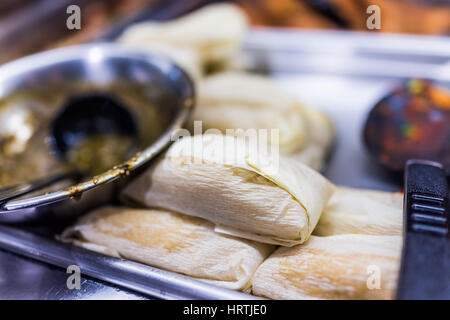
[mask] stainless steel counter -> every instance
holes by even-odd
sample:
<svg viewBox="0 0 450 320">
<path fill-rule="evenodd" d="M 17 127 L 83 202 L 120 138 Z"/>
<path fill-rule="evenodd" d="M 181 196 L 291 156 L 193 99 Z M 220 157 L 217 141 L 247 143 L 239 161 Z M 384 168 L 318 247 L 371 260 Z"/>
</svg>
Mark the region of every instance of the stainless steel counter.
<svg viewBox="0 0 450 320">
<path fill-rule="evenodd" d="M 66 283 L 67 279 L 69 275 L 63 269 L 30 259 L 2 250 L 0 250 L 0 299 L 119 299 L 124 300 L 131 299 L 136 300 L 149 299 L 149 297 L 103 282 L 81 275 L 81 289 L 68 289 Z"/>
</svg>

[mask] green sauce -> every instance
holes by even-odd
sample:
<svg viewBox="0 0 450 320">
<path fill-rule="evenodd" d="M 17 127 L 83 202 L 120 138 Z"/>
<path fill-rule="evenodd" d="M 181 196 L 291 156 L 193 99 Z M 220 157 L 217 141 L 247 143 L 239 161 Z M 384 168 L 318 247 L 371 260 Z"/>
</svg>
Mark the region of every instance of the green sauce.
<svg viewBox="0 0 450 320">
<path fill-rule="evenodd" d="M 148 85 L 138 85 L 125 82 L 118 82 L 104 86 L 95 86 L 91 84 L 81 83 L 62 84 L 57 87 L 47 88 L 43 87 L 14 93 L 0 100 L 0 188 L 44 177 L 57 172 L 72 169 L 80 170 L 94 176 L 108 170 L 132 157 L 134 153 L 148 146 L 160 136 L 170 122 L 170 113 L 163 108 L 159 109 L 149 103 L 148 92 Z M 66 155 L 65 160 L 57 157 L 50 140 L 50 127 L 53 119 L 69 97 L 96 93 L 113 95 L 120 99 L 137 121 L 137 127 L 139 135 L 139 145 L 134 147 L 130 137 L 111 134 L 97 134 L 80 140 Z"/>
</svg>

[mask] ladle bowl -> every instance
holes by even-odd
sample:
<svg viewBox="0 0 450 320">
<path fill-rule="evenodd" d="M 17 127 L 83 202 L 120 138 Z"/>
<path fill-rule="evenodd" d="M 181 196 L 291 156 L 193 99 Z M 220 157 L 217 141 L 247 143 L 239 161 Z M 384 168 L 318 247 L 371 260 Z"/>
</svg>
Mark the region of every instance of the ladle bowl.
<svg viewBox="0 0 450 320">
<path fill-rule="evenodd" d="M 139 172 L 147 167 L 152 159 L 170 144 L 173 135 L 186 121 L 194 105 L 194 86 L 188 75 L 169 59 L 137 50 L 106 43 L 76 46 L 56 49 L 19 59 L 0 67 L 0 99 L 5 99 L 17 92 L 38 92 L 43 88 L 52 91 L 58 91 L 60 99 L 56 104 L 62 104 L 74 96 L 97 94 L 122 98 L 117 90 L 117 84 L 132 85 L 140 88 L 138 93 L 142 101 L 140 109 L 135 106 L 133 110 L 123 113 L 122 107 L 112 109 L 125 117 L 123 126 L 114 129 L 135 135 L 133 125 L 127 115 L 142 111 L 143 104 L 147 116 L 137 115 L 137 130 L 150 132 L 154 136 L 145 140 L 150 135 L 140 135 L 141 149 L 126 161 L 93 177 L 88 177 L 78 184 L 66 186 L 50 192 L 35 193 L 3 203 L 0 208 L 0 222 L 22 222 L 75 216 L 90 208 L 114 201 L 120 187 Z M 74 134 L 79 128 L 69 126 L 68 128 L 54 128 L 56 136 L 64 132 Z M 63 154 L 68 142 L 67 136 L 58 140 L 58 148 Z M 106 115 L 102 120 L 105 124 L 116 116 Z M 74 112 L 69 109 L 69 114 L 59 114 L 62 118 L 74 116 Z M 61 110 L 56 108 L 51 113 L 56 118 Z M 125 101 L 124 105 L 133 106 L 133 101 Z M 88 130 L 101 130 L 100 126 L 88 128 Z M 148 131 L 159 125 L 159 129 L 153 132 Z"/>
</svg>

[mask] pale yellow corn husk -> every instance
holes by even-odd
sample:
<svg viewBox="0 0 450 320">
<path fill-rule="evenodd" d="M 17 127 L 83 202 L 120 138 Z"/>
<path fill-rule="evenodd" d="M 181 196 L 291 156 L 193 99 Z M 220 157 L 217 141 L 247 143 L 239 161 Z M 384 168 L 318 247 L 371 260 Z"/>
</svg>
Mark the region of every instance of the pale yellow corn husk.
<svg viewBox="0 0 450 320">
<path fill-rule="evenodd" d="M 288 153 L 285 155 L 297 160 L 298 160 L 314 169 L 319 171 L 324 168 L 326 159 L 334 141 L 335 137 L 335 132 L 334 127 L 329 117 L 321 111 L 307 106 L 302 106 L 308 129 L 308 139 L 301 150 Z"/>
<path fill-rule="evenodd" d="M 384 235 L 402 235 L 403 217 L 403 194 L 399 192 L 389 192 L 370 190 L 356 189 L 344 187 L 337 187 L 335 192 L 330 199 L 324 211 L 314 232 L 315 235 L 324 236 L 350 233 L 361 234 Z"/>
<path fill-rule="evenodd" d="M 253 278 L 253 294 L 272 299 L 393 299 L 395 292 L 400 261 L 401 241 L 401 236 L 380 236 L 347 234 L 334 236 L 324 237 L 311 236 L 309 240 L 304 244 L 289 248 L 282 247 L 276 250 L 258 269 Z"/>
<path fill-rule="evenodd" d="M 235 131 L 233 135 L 245 135 L 248 129 L 252 130 L 265 129 L 269 130 L 274 129 L 279 129 L 279 145 L 283 154 L 300 150 L 308 138 L 308 132 L 301 106 L 296 100 L 277 87 L 271 80 L 263 76 L 240 72 L 224 72 L 205 78 L 200 84 L 198 90 L 199 94 L 197 106 L 191 118 L 191 122 L 201 120 L 204 131 L 211 128 L 220 130 L 225 135 L 228 129 L 244 129 L 240 131 Z M 268 138 L 272 137 L 269 131 Z"/>
<path fill-rule="evenodd" d="M 273 167 L 272 158 L 267 158 L 257 150 L 249 148 L 243 139 L 222 135 L 200 135 L 184 138 L 174 143 L 168 151 L 160 160 L 123 190 L 122 198 L 129 199 L 147 206 L 163 208 L 206 219 L 216 224 L 216 231 L 262 242 L 290 246 L 304 242 L 312 232 L 334 188 L 325 178 L 302 163 L 281 157 L 277 167 Z"/>
<path fill-rule="evenodd" d="M 326 155 L 334 138 L 334 131 L 330 121 L 324 113 L 302 105 L 293 97 L 278 87 L 276 83 L 267 77 L 242 72 L 228 71 L 204 78 L 199 84 L 198 89 L 199 94 L 197 106 L 189 122 L 191 131 L 194 121 L 201 121 L 203 131 L 210 129 L 217 129 L 224 134 L 239 136 L 249 135 L 252 130 L 256 132 L 261 129 L 267 130 L 270 143 L 278 143 L 282 155 L 297 159 L 317 170 L 321 169 Z M 271 133 L 273 129 L 279 130 L 275 141 L 271 140 Z M 234 129 L 233 133 L 229 129 Z"/>
<path fill-rule="evenodd" d="M 247 290 L 251 284 L 251 277 L 260 263 L 275 249 L 273 246 L 221 235 L 215 232 L 213 224 L 202 219 L 167 211 L 116 207 L 104 207 L 93 211 L 82 217 L 72 226 L 63 232 L 61 239 L 101 253 L 132 260 L 186 275 L 217 285 L 231 289 L 240 290 Z"/>
<path fill-rule="evenodd" d="M 234 57 L 241 47 L 242 40 L 248 28 L 248 23 L 244 12 L 237 6 L 230 4 L 212 4 L 181 17 L 167 22 L 144 22 L 135 24 L 126 29 L 118 41 L 124 43 L 135 43 L 140 44 L 160 42 L 170 44 L 179 47 L 186 47 L 194 49 L 200 56 L 204 66 L 211 65 L 221 65 L 226 64 Z"/>
</svg>

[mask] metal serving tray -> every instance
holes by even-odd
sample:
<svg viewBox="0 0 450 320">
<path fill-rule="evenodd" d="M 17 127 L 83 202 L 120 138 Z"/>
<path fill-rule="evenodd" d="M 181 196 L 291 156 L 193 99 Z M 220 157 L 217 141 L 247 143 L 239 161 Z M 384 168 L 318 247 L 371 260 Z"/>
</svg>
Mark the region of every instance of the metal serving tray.
<svg viewBox="0 0 450 320">
<path fill-rule="evenodd" d="M 335 123 L 338 141 L 333 154 L 324 174 L 334 183 L 355 187 L 389 190 L 398 190 L 402 188 L 401 182 L 383 172 L 372 163 L 364 151 L 360 137 L 361 127 L 368 109 L 394 85 L 411 77 L 429 78 L 446 86 L 450 86 L 450 38 L 342 32 L 302 31 L 270 29 L 255 29 L 250 32 L 245 42 L 245 55 L 241 61 L 249 70 L 265 73 L 305 103 L 321 109 L 328 113 Z M 108 299 L 140 299 L 151 298 L 174 299 L 245 299 L 253 296 L 216 287 L 182 276 L 137 263 L 109 257 L 58 242 L 53 238 L 64 226 L 23 228 L 0 225 L 0 248 L 33 259 L 28 261 L 0 249 L 0 298 L 69 299 L 97 298 Z M 66 267 L 73 264 L 80 266 L 84 281 L 81 290 L 68 290 L 66 286 Z M 19 279 L 31 279 L 29 284 Z M 18 260 L 13 264 L 8 262 L 13 260 Z"/>
</svg>

